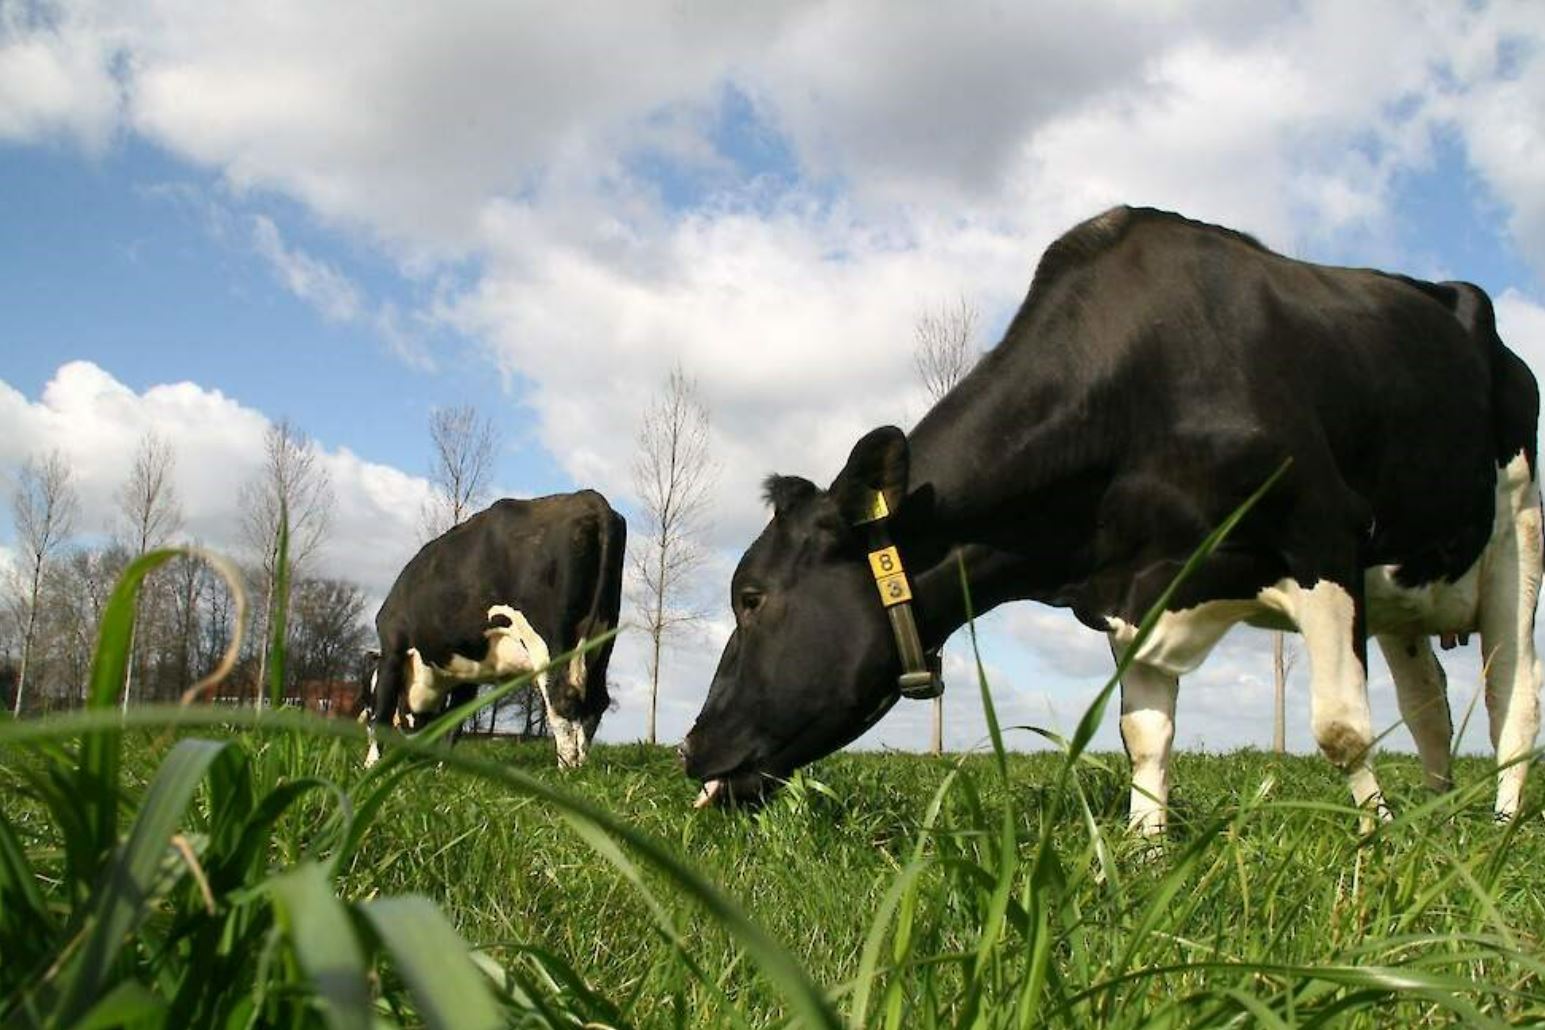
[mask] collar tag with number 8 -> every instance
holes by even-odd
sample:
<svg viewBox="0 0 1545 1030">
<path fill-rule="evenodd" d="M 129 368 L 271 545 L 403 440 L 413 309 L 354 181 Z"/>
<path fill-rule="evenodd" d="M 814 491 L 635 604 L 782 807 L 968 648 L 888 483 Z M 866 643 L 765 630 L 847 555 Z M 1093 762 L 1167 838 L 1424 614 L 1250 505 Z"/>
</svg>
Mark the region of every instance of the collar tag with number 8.
<svg viewBox="0 0 1545 1030">
<path fill-rule="evenodd" d="M 905 571 L 896 546 L 889 546 L 881 549 L 869 552 L 868 559 L 883 605 L 888 607 L 912 600 L 912 595 Z"/>
</svg>

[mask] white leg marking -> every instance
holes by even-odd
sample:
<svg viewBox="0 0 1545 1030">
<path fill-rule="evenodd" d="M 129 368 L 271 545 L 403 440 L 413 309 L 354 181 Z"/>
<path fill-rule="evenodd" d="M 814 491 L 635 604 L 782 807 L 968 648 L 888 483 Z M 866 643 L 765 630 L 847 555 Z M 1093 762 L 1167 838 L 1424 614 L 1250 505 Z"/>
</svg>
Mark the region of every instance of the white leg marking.
<svg viewBox="0 0 1545 1030">
<path fill-rule="evenodd" d="M 367 722 L 366 725 L 369 744 L 364 764 L 367 769 L 376 764 L 380 758 L 380 751 L 375 735 L 372 722 Z"/>
<path fill-rule="evenodd" d="M 1495 811 L 1498 819 L 1511 819 L 1517 813 L 1527 772 L 1527 758 L 1537 737 L 1540 721 L 1540 666 L 1535 650 L 1533 631 L 1540 586 L 1542 553 L 1540 496 L 1537 483 L 1531 478 L 1522 453 L 1499 472 L 1498 519 L 1483 578 L 1480 619 L 1488 715 L 1498 766 Z"/>
<path fill-rule="evenodd" d="M 570 662 L 568 668 L 568 679 L 570 685 L 582 699 L 585 695 L 587 686 L 586 667 L 586 655 L 584 649 L 588 639 L 582 636 L 576 645 L 578 652 Z"/>
<path fill-rule="evenodd" d="M 406 671 L 408 707 L 411 713 L 429 713 L 437 711 L 447 685 L 428 662 L 424 661 L 416 648 L 410 648 L 407 653 Z"/>
<path fill-rule="evenodd" d="M 1394 679 L 1401 714 L 1414 739 L 1423 764 L 1428 788 L 1442 792 L 1452 788 L 1450 748 L 1453 729 L 1447 695 L 1446 675 L 1432 650 L 1430 639 L 1425 636 L 1380 635 L 1377 639 Z"/>
<path fill-rule="evenodd" d="M 1289 614 L 1299 627 L 1310 662 L 1312 730 L 1324 756 L 1346 774 L 1356 805 L 1387 819 L 1381 791 L 1371 765 L 1372 723 L 1366 688 L 1366 670 L 1354 650 L 1355 606 L 1351 595 L 1340 585 L 1322 580 L 1307 590 L 1289 579 L 1263 594 Z"/>
<path fill-rule="evenodd" d="M 1174 734 L 1174 715 L 1178 684 L 1178 677 L 1139 662 L 1132 662 L 1122 676 L 1120 729 L 1132 766 L 1132 785 L 1129 828 L 1146 836 L 1160 836 L 1166 829 L 1169 786 L 1168 766 Z"/>
<path fill-rule="evenodd" d="M 568 719 L 558 714 L 551 702 L 545 677 L 541 677 L 538 686 L 544 699 L 548 723 L 554 737 L 559 768 L 573 768 L 583 764 L 587 756 L 588 741 L 581 725 L 578 721 Z"/>
</svg>

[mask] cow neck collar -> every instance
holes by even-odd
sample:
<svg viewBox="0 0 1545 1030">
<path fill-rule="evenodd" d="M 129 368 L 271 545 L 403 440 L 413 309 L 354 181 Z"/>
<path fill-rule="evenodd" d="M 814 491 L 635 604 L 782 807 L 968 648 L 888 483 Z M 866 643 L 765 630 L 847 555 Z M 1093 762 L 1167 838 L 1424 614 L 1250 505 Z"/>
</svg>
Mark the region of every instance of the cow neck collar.
<svg viewBox="0 0 1545 1030">
<path fill-rule="evenodd" d="M 867 517 L 858 523 L 867 536 L 868 564 L 892 630 L 902 668 L 897 685 L 902 698 L 925 700 L 937 697 L 943 692 L 940 650 L 925 651 L 912 609 L 913 597 L 911 582 L 901 554 L 890 532 L 890 505 L 884 491 L 874 491 Z"/>
</svg>

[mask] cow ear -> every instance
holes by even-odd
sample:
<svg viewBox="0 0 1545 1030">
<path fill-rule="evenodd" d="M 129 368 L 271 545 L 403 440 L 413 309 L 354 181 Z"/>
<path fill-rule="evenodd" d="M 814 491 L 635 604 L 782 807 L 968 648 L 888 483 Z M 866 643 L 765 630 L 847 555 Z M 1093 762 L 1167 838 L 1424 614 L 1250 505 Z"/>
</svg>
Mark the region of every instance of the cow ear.
<svg viewBox="0 0 1545 1030">
<path fill-rule="evenodd" d="M 764 500 L 774 508 L 774 517 L 780 517 L 793 507 L 817 493 L 815 484 L 806 479 L 795 476 L 782 476 L 774 474 L 767 477 L 763 485 Z"/>
<path fill-rule="evenodd" d="M 908 488 L 909 450 L 905 433 L 893 426 L 886 426 L 871 431 L 859 440 L 854 447 L 844 468 L 832 483 L 830 491 L 846 523 L 854 525 L 888 516 L 898 507 Z"/>
</svg>

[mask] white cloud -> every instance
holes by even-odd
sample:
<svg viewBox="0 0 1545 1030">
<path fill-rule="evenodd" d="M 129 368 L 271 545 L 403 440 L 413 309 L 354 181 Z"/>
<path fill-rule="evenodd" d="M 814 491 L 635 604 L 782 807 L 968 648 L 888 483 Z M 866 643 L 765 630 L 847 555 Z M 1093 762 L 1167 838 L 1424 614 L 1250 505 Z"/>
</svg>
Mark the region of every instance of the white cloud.
<svg viewBox="0 0 1545 1030">
<path fill-rule="evenodd" d="M 0 4 L 0 140 L 25 141 L 53 138 L 75 139 L 95 152 L 104 148 L 119 125 L 122 97 L 109 67 L 113 50 L 108 40 L 92 27 L 75 24 L 58 26 L 26 4 Z"/>
<path fill-rule="evenodd" d="M 175 487 L 185 511 L 185 535 L 229 554 L 243 554 L 238 497 L 242 484 L 257 473 L 263 459 L 263 435 L 270 420 L 219 392 L 187 382 L 157 385 L 137 393 L 94 364 L 78 360 L 59 367 L 35 403 L 0 381 L 0 470 L 11 473 L 31 454 L 59 449 L 72 468 L 82 502 L 77 531 L 85 537 L 106 533 L 114 514 L 114 493 L 120 488 L 142 434 L 152 430 L 173 443 L 176 451 Z M 419 512 L 430 490 L 426 481 L 389 467 L 366 462 L 346 450 L 324 447 L 321 461 L 332 481 L 335 497 L 331 539 L 318 560 L 323 573 L 355 579 L 379 599 L 417 545 Z"/>
<path fill-rule="evenodd" d="M 1510 288 L 1494 299 L 1497 321 L 1498 334 L 1506 345 L 1526 361 L 1538 378 L 1545 377 L 1545 306 L 1528 297 L 1519 290 Z"/>
<path fill-rule="evenodd" d="M 316 258 L 299 249 L 286 246 L 276 225 L 267 216 L 255 216 L 252 223 L 252 239 L 257 252 L 269 263 L 280 282 L 288 291 L 314 307 L 327 320 L 333 322 L 350 322 L 360 317 L 362 305 L 359 289 L 347 276 L 332 265 Z"/>
</svg>

